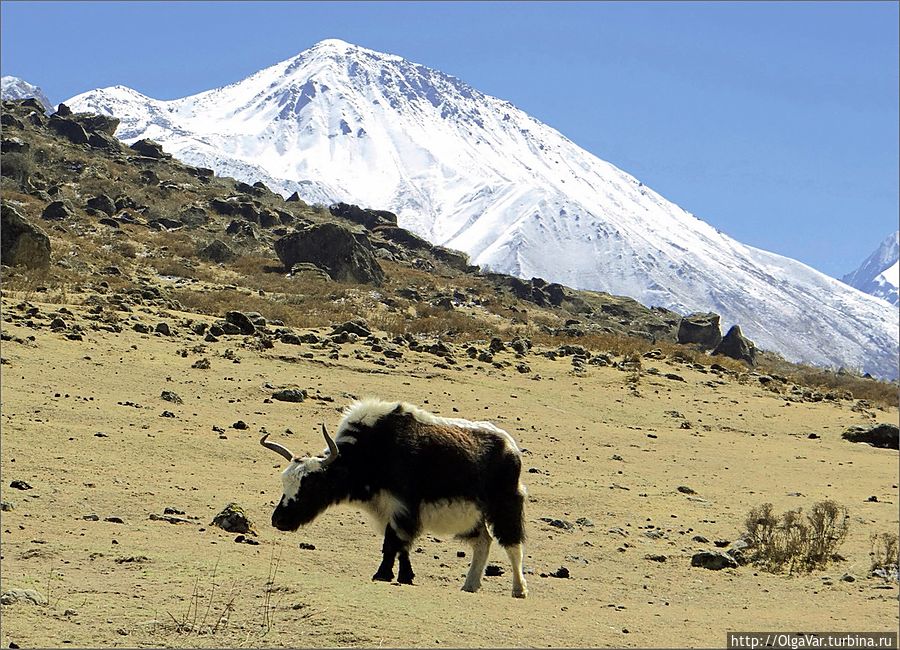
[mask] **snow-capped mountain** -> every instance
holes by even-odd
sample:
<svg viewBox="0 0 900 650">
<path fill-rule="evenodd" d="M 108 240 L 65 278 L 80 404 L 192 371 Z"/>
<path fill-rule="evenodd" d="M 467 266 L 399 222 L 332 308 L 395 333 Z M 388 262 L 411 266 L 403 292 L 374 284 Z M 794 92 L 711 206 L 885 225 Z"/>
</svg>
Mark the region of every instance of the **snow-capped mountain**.
<svg viewBox="0 0 900 650">
<path fill-rule="evenodd" d="M 632 296 L 648 306 L 659 305 L 679 311 L 715 310 L 726 326 L 737 322 L 758 345 L 792 359 L 821 365 L 850 367 L 896 378 L 898 313 L 884 303 L 791 259 L 743 245 L 670 202 L 628 174 L 578 147 L 557 131 L 531 117 L 508 102 L 483 94 L 456 78 L 401 58 L 330 39 L 236 83 L 172 101 L 155 100 L 122 86 L 87 92 L 65 102 L 74 110 L 113 114 L 121 120 L 117 136 L 127 142 L 150 137 L 181 160 L 250 182 L 260 180 L 286 195 L 297 190 L 309 203 L 343 201 L 397 212 L 401 224 L 435 243 L 466 251 L 475 264 L 528 278 L 536 276 L 576 287 Z"/>
<path fill-rule="evenodd" d="M 883 299 L 895 306 L 900 305 L 900 231 L 896 231 L 883 240 L 878 249 L 864 261 L 857 270 L 844 276 L 842 280 L 846 283 L 862 291 Z"/>
<path fill-rule="evenodd" d="M 3 76 L 0 80 L 0 96 L 3 99 L 21 99 L 34 98 L 41 102 L 45 109 L 48 113 L 53 111 L 54 105 L 39 87 L 31 84 L 15 76 Z"/>
</svg>

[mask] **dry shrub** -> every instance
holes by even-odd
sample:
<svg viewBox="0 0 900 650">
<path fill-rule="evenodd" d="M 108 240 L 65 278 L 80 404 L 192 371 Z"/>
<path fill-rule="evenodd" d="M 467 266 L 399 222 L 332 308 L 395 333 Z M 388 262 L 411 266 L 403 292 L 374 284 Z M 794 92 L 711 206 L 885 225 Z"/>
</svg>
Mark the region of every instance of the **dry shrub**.
<svg viewBox="0 0 900 650">
<path fill-rule="evenodd" d="M 870 569 L 873 574 L 880 575 L 886 579 L 888 579 L 892 576 L 896 579 L 898 575 L 898 568 L 900 565 L 898 558 L 898 534 L 894 532 L 885 532 L 871 535 L 871 552 L 870 550 L 871 564 Z"/>
<path fill-rule="evenodd" d="M 779 518 L 775 514 L 771 503 L 766 503 L 751 510 L 745 521 L 746 530 L 744 534 L 750 545 L 751 561 L 775 573 L 786 569 L 792 574 L 796 572 L 807 572 L 825 565 L 834 558 L 836 550 L 846 538 L 849 527 L 849 516 L 846 508 L 829 499 L 814 504 L 810 512 L 804 517 L 801 509 L 785 511 Z"/>
</svg>

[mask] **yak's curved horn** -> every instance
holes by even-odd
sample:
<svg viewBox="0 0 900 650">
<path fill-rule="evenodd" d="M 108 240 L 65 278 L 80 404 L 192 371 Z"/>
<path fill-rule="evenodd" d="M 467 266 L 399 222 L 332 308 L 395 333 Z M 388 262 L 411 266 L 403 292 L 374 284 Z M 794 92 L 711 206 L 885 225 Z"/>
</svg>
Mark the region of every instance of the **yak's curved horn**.
<svg viewBox="0 0 900 650">
<path fill-rule="evenodd" d="M 329 454 L 322 463 L 322 468 L 326 467 L 337 459 L 339 454 L 339 450 L 335 442 L 329 435 L 324 423 L 322 423 L 322 432 L 329 449 Z"/>
<path fill-rule="evenodd" d="M 268 434 L 267 432 L 260 440 L 261 445 L 277 453 L 289 461 L 294 460 L 294 455 L 284 446 L 267 440 Z"/>
</svg>

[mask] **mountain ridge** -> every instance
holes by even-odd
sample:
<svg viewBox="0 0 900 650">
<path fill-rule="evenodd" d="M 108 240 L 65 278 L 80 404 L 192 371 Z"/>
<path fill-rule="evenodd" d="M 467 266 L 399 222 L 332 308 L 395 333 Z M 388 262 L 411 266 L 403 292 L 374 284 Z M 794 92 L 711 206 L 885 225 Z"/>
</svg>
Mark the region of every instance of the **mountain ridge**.
<svg viewBox="0 0 900 650">
<path fill-rule="evenodd" d="M 879 246 L 870 256 L 866 258 L 856 270 L 842 277 L 842 281 L 864 292 L 883 299 L 896 307 L 900 304 L 900 231 L 896 231 L 883 240 Z"/>
<path fill-rule="evenodd" d="M 404 226 L 435 243 L 467 252 L 474 263 L 491 270 L 544 278 L 570 286 L 632 296 L 643 303 L 686 312 L 712 310 L 722 314 L 724 324 L 740 323 L 748 337 L 790 359 L 828 366 L 848 366 L 887 376 L 897 376 L 897 314 L 880 303 L 794 260 L 741 244 L 670 202 L 627 173 L 581 149 L 563 135 L 504 101 L 481 93 L 460 80 L 394 55 L 387 55 L 332 39 L 229 85 L 176 100 L 153 100 L 121 86 L 85 93 L 66 102 L 74 109 L 112 114 L 122 120 L 116 136 L 127 142 L 146 137 L 159 141 L 176 157 L 250 182 L 260 180 L 285 195 L 296 191 L 310 203 L 348 202 L 394 211 Z"/>
<path fill-rule="evenodd" d="M 52 112 L 54 108 L 54 105 L 41 88 L 28 82 L 21 78 L 9 75 L 4 75 L 0 81 L 0 95 L 4 99 L 23 99 L 34 98 L 41 102 L 47 113 Z"/>
</svg>

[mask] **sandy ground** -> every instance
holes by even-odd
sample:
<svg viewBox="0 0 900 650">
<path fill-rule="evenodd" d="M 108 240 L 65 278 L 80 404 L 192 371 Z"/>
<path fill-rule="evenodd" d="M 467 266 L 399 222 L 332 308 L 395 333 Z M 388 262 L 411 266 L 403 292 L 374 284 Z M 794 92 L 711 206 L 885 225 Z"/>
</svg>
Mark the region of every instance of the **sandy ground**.
<svg viewBox="0 0 900 650">
<path fill-rule="evenodd" d="M 242 345 L 243 336 L 208 344 L 180 323 L 191 315 L 137 309 L 135 317 L 152 326 L 164 319 L 176 330 L 173 336 L 92 330 L 83 306 L 62 317 L 85 328 L 83 341 L 73 341 L 47 327 L 58 306 L 41 304 L 32 328 L 16 318 L 18 300 L 3 298 L 2 391 L 2 499 L 14 508 L 2 513 L 2 590 L 33 589 L 48 603 L 3 605 L 1 644 L 22 646 L 137 647 L 160 646 L 614 647 L 722 647 L 727 631 L 896 631 L 898 624 L 898 587 L 869 576 L 870 535 L 898 529 L 898 453 L 840 440 L 848 425 L 898 421 L 897 410 L 854 411 L 852 402 L 791 403 L 762 387 L 660 360 L 643 360 L 662 375 L 643 374 L 634 391 L 624 371 L 592 365 L 579 377 L 569 361 L 528 354 L 529 374 L 484 364 L 459 355 L 457 368 L 435 369 L 436 356 L 406 351 L 403 359 L 382 366 L 364 345 L 343 345 L 338 360 L 312 345 L 284 345 L 261 351 Z M 352 398 L 372 395 L 413 402 L 443 415 L 491 420 L 514 435 L 523 449 L 529 498 L 526 567 L 531 597 L 513 600 L 506 556 L 495 544 L 490 559 L 507 573 L 487 579 L 477 595 L 460 591 L 471 553 L 461 541 L 424 535 L 413 555 L 415 586 L 370 582 L 379 559 L 380 538 L 363 515 L 349 508 L 333 510 L 297 533 L 279 533 L 268 522 L 280 494 L 280 460 L 257 443 L 263 428 L 296 452 L 321 452 L 320 421 L 335 429 L 342 409 Z M 691 554 L 738 536 L 749 508 L 771 501 L 779 512 L 828 498 L 848 507 L 852 519 L 849 538 L 839 551 L 847 560 L 803 576 L 774 575 L 750 566 L 716 571 L 691 567 Z M 232 500 L 245 508 L 258 533 L 251 546 L 209 523 Z M 269 400 L 274 388 L 306 388 L 310 397 L 300 404 Z M 151 518 L 168 508 L 183 512 L 184 524 Z M 567 520 L 572 530 L 557 529 L 541 518 Z M 175 391 L 184 404 L 161 400 L 162 391 Z M 569 578 L 550 577 L 561 566 L 569 570 Z M 12 489 L 15 479 L 29 483 L 31 490 Z M 209 369 L 191 367 L 200 358 L 209 358 Z M 511 351 L 496 357 L 515 363 Z M 685 382 L 663 377 L 676 372 Z M 240 419 L 248 429 L 231 428 Z"/>
</svg>

